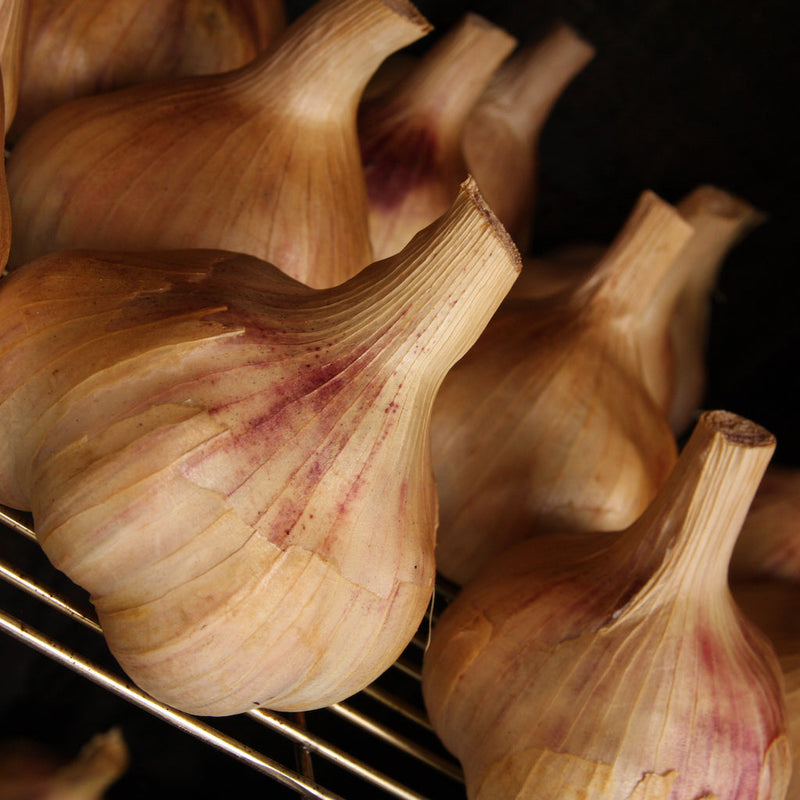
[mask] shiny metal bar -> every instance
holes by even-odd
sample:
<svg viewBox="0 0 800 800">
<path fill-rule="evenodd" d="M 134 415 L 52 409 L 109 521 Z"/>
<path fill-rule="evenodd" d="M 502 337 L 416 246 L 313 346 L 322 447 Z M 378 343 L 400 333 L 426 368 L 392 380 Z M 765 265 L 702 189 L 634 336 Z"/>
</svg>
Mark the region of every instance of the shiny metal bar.
<svg viewBox="0 0 800 800">
<path fill-rule="evenodd" d="M 248 715 L 273 730 L 296 742 L 301 744 L 311 752 L 319 755 L 402 800 L 426 800 L 424 796 L 418 794 L 340 749 L 332 746 L 323 740 L 289 721 L 277 713 L 262 709 L 247 711 Z"/>
<path fill-rule="evenodd" d="M 36 541 L 36 534 L 27 523 L 26 516 L 21 512 L 17 512 L 0 505 L 0 522 L 28 538 Z"/>
<path fill-rule="evenodd" d="M 395 712 L 423 727 L 432 731 L 433 729 L 426 714 L 416 707 L 386 691 L 375 684 L 372 684 L 364 688 L 361 693 L 375 700 Z"/>
<path fill-rule="evenodd" d="M 432 752 L 385 726 L 377 722 L 343 702 L 326 707 L 332 712 L 371 733 L 376 737 L 413 756 L 422 762 L 453 779 L 463 783 L 463 773 L 457 764 Z"/>
<path fill-rule="evenodd" d="M 93 619 L 33 580 L 9 565 L 4 560 L 0 559 L 0 578 L 51 606 L 58 611 L 68 616 L 87 627 L 102 634 L 101 626 Z"/>
<path fill-rule="evenodd" d="M 189 716 L 158 702 L 131 684 L 121 680 L 57 642 L 32 629 L 12 616 L 0 610 L 0 629 L 43 654 L 168 723 L 229 755 L 294 790 L 320 800 L 343 800 L 340 796 L 332 793 L 232 738 Z"/>
</svg>

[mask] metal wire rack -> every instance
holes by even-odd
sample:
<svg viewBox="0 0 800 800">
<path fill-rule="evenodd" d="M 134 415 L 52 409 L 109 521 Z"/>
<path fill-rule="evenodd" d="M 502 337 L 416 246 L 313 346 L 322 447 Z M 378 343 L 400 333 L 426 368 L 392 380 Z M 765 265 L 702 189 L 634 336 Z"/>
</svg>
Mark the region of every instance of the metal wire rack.
<svg viewBox="0 0 800 800">
<path fill-rule="evenodd" d="M 77 586 L 54 591 L 47 579 L 30 577 L 6 551 L 19 552 L 19 541 L 14 548 L 0 547 L 0 577 L 9 585 L 42 603 L 48 617 L 58 617 L 58 636 L 48 635 L 0 607 L 0 629 L 35 650 L 200 741 L 223 752 L 304 798 L 336 800 L 370 791 L 370 797 L 409 800 L 464 798 L 463 777 L 459 766 L 437 741 L 425 714 L 420 691 L 421 662 L 431 622 L 452 596 L 452 588 L 438 583 L 431 614 L 397 662 L 374 683 L 349 700 L 313 712 L 281 714 L 265 710 L 253 710 L 244 715 L 253 723 L 247 730 L 247 738 L 227 732 L 224 718 L 199 719 L 161 704 L 129 682 L 110 655 L 102 662 L 85 654 L 85 632 L 101 637 L 102 633 L 86 596 Z M 12 537 L 28 540 L 27 564 L 32 556 L 49 568 L 45 555 L 39 551 L 30 517 L 0 506 L 0 541 L 6 546 Z M 326 786 L 317 779 L 318 768 L 324 765 Z M 64 619 L 77 635 L 64 633 Z"/>
</svg>

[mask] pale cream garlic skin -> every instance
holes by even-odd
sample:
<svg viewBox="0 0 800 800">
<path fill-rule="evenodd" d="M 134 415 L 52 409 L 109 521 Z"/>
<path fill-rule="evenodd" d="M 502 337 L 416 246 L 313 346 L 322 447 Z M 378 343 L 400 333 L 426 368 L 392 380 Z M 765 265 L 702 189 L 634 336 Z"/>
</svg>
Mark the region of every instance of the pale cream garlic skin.
<svg viewBox="0 0 800 800">
<path fill-rule="evenodd" d="M 526 540 L 500 555 L 463 589 L 435 625 L 423 667 L 423 693 L 433 727 L 464 767 L 468 797 L 477 800 L 783 800 L 791 768 L 781 670 L 771 644 L 735 607 L 726 581 L 731 550 L 753 492 L 774 448 L 774 438 L 761 427 L 727 412 L 709 412 L 702 416 L 666 485 L 638 521 L 619 533 L 557 534 Z"/>
<path fill-rule="evenodd" d="M 321 0 L 290 25 L 275 44 L 246 66 L 231 72 L 148 83 L 76 100 L 57 108 L 26 131 L 15 147 L 7 169 L 14 223 L 11 268 L 46 253 L 75 248 L 123 250 L 217 248 L 250 254 L 268 261 L 310 287 L 325 288 L 342 283 L 373 260 L 368 228 L 368 205 L 356 127 L 356 110 L 365 85 L 385 56 L 424 36 L 431 27 L 408 0 Z"/>
<path fill-rule="evenodd" d="M 654 393 L 668 383 L 671 372 L 667 336 L 662 327 L 653 334 L 650 308 L 679 251 L 692 233 L 675 209 L 650 192 L 643 193 L 617 239 L 591 275 L 575 287 L 548 298 L 506 299 L 476 344 L 449 373 L 436 400 L 432 420 L 432 453 L 440 500 L 440 527 L 437 545 L 437 567 L 445 577 L 463 585 L 487 559 L 515 541 L 543 530 L 617 530 L 631 523 L 648 504 L 666 479 L 678 453 L 675 440 Z"/>
<path fill-rule="evenodd" d="M 519 254 L 469 180 L 446 215 L 416 237 L 403 254 L 370 266 L 345 284 L 330 290 L 311 290 L 256 258 L 216 251 L 121 254 L 80 251 L 44 257 L 11 273 L 0 285 L 0 503 L 32 511 L 39 542 L 52 563 L 89 591 L 110 648 L 132 680 L 159 700 L 194 714 L 224 715 L 260 706 L 290 711 L 325 706 L 358 691 L 392 663 L 414 634 L 429 604 L 435 573 L 433 554 L 438 505 L 429 454 L 429 413 L 444 372 L 470 347 L 519 272 Z"/>
<path fill-rule="evenodd" d="M 139 0 L 26 0 L 29 16 L 25 37 L 20 90 L 20 112 L 12 133 L 15 137 L 36 120 L 57 106 L 81 96 L 108 91 L 144 81 L 177 76 L 219 73 L 240 67 L 251 61 L 278 37 L 286 25 L 286 12 L 283 0 L 163 0 L 157 3 Z"/>
</svg>

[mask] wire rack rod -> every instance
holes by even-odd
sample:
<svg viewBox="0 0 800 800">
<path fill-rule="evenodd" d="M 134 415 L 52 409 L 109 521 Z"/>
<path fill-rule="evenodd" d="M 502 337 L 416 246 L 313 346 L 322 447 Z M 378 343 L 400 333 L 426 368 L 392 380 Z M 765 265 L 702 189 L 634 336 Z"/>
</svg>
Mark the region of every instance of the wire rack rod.
<svg viewBox="0 0 800 800">
<path fill-rule="evenodd" d="M 411 740 L 398 734 L 386 726 L 376 721 L 345 703 L 337 703 L 328 707 L 328 709 L 351 722 L 368 731 L 376 737 L 390 743 L 399 749 L 417 758 L 432 767 L 456 780 L 464 780 L 460 769 L 451 761 L 441 758 L 419 746 Z"/>
<path fill-rule="evenodd" d="M 288 770 L 284 766 L 204 723 L 157 701 L 131 684 L 123 681 L 70 649 L 38 632 L 0 609 L 0 629 L 57 662 L 69 668 L 146 711 L 243 762 L 288 787 L 318 800 L 344 800 L 338 795 L 334 794 L 299 775 Z"/>
</svg>

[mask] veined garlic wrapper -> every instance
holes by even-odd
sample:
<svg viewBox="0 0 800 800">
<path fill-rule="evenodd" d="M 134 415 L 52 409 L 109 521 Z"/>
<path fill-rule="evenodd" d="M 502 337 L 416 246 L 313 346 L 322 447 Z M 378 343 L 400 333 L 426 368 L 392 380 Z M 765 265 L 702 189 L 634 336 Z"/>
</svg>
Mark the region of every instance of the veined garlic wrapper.
<svg viewBox="0 0 800 800">
<path fill-rule="evenodd" d="M 0 503 L 32 512 L 39 542 L 52 562 L 90 593 L 110 648 L 132 679 L 160 700 L 192 713 L 223 715 L 262 705 L 290 711 L 327 705 L 358 691 L 392 663 L 413 635 L 428 606 L 435 575 L 433 552 L 438 507 L 429 454 L 429 418 L 433 397 L 447 369 L 473 343 L 517 275 L 520 256 L 469 180 L 447 215 L 424 231 L 397 257 L 376 263 L 339 287 L 311 290 L 256 258 L 212 250 L 118 255 L 84 251 L 46 256 L 11 273 L 0 286 Z"/>
<path fill-rule="evenodd" d="M 785 580 L 762 580 L 745 583 L 732 582 L 733 597 L 748 617 L 768 636 L 778 655 L 784 679 L 784 691 L 786 703 L 787 732 L 792 745 L 793 769 L 786 800 L 798 800 L 800 796 L 800 616 L 798 612 L 800 605 L 800 582 Z"/>
<path fill-rule="evenodd" d="M 180 76 L 220 73 L 246 65 L 278 37 L 287 22 L 283 0 L 205 0 L 198 2 L 171 0 L 149 3 L 142 0 L 28 0 L 30 17 L 25 44 L 20 95 L 20 114 L 13 131 L 15 136 L 47 112 L 78 97 L 109 91 L 145 81 Z"/>
<path fill-rule="evenodd" d="M 4 102 L 4 121 L 3 130 L 6 134 L 14 119 L 17 110 L 20 75 L 23 51 L 23 44 L 28 23 L 29 11 L 26 0 L 0 0 L 0 68 L 2 75 Z"/>
<path fill-rule="evenodd" d="M 640 800 L 696 800 L 782 800 L 791 768 L 780 668 L 773 648 L 733 603 L 727 583 L 728 558 L 752 496 L 774 448 L 774 438 L 761 427 L 725 411 L 704 414 L 666 484 L 640 519 L 620 533 L 557 534 L 524 541 L 499 556 L 466 586 L 435 625 L 423 667 L 423 691 L 430 718 L 443 743 L 462 761 L 470 800 Z"/>
<path fill-rule="evenodd" d="M 512 36 L 479 15 L 469 13 L 383 93 L 366 99 L 361 105 L 358 116 L 359 137 L 369 198 L 370 235 L 376 258 L 383 258 L 398 252 L 422 228 L 441 215 L 451 203 L 468 171 L 460 148 L 466 117 L 497 67 L 517 44 Z"/>
<path fill-rule="evenodd" d="M 432 421 L 433 462 L 439 488 L 441 522 L 437 545 L 437 566 L 445 577 L 463 584 L 485 560 L 514 541 L 543 529 L 618 530 L 636 519 L 663 484 L 678 453 L 664 413 L 649 389 L 652 336 L 647 328 L 653 297 L 692 231 L 673 208 L 648 192 L 641 197 L 622 232 L 590 277 L 572 291 L 548 298 L 506 300 L 472 349 L 448 375 L 436 400 Z"/>
<path fill-rule="evenodd" d="M 746 519 L 734 550 L 731 567 L 732 576 L 736 581 L 772 577 L 800 582 L 800 468 L 775 465 L 768 470 L 760 486 Z"/>
<path fill-rule="evenodd" d="M 279 41 L 254 62 L 235 72 L 147 84 L 74 101 L 46 115 L 20 138 L 9 161 L 9 189 L 14 217 L 11 261 L 14 267 L 42 254 L 70 248 L 143 249 L 218 248 L 250 254 L 270 262 L 302 282 L 320 289 L 339 284 L 372 261 L 367 219 L 367 199 L 356 129 L 356 112 L 362 89 L 380 62 L 388 54 L 425 34 L 431 27 L 408 0 L 321 0 L 289 27 Z"/>
<path fill-rule="evenodd" d="M 553 107 L 568 85 L 583 69 L 594 56 L 595 50 L 569 25 L 559 22 L 540 42 L 524 46 L 500 67 L 493 77 L 486 91 L 474 107 L 464 128 L 463 149 L 466 163 L 487 201 L 523 252 L 529 247 L 538 173 L 538 139 Z"/>
</svg>

